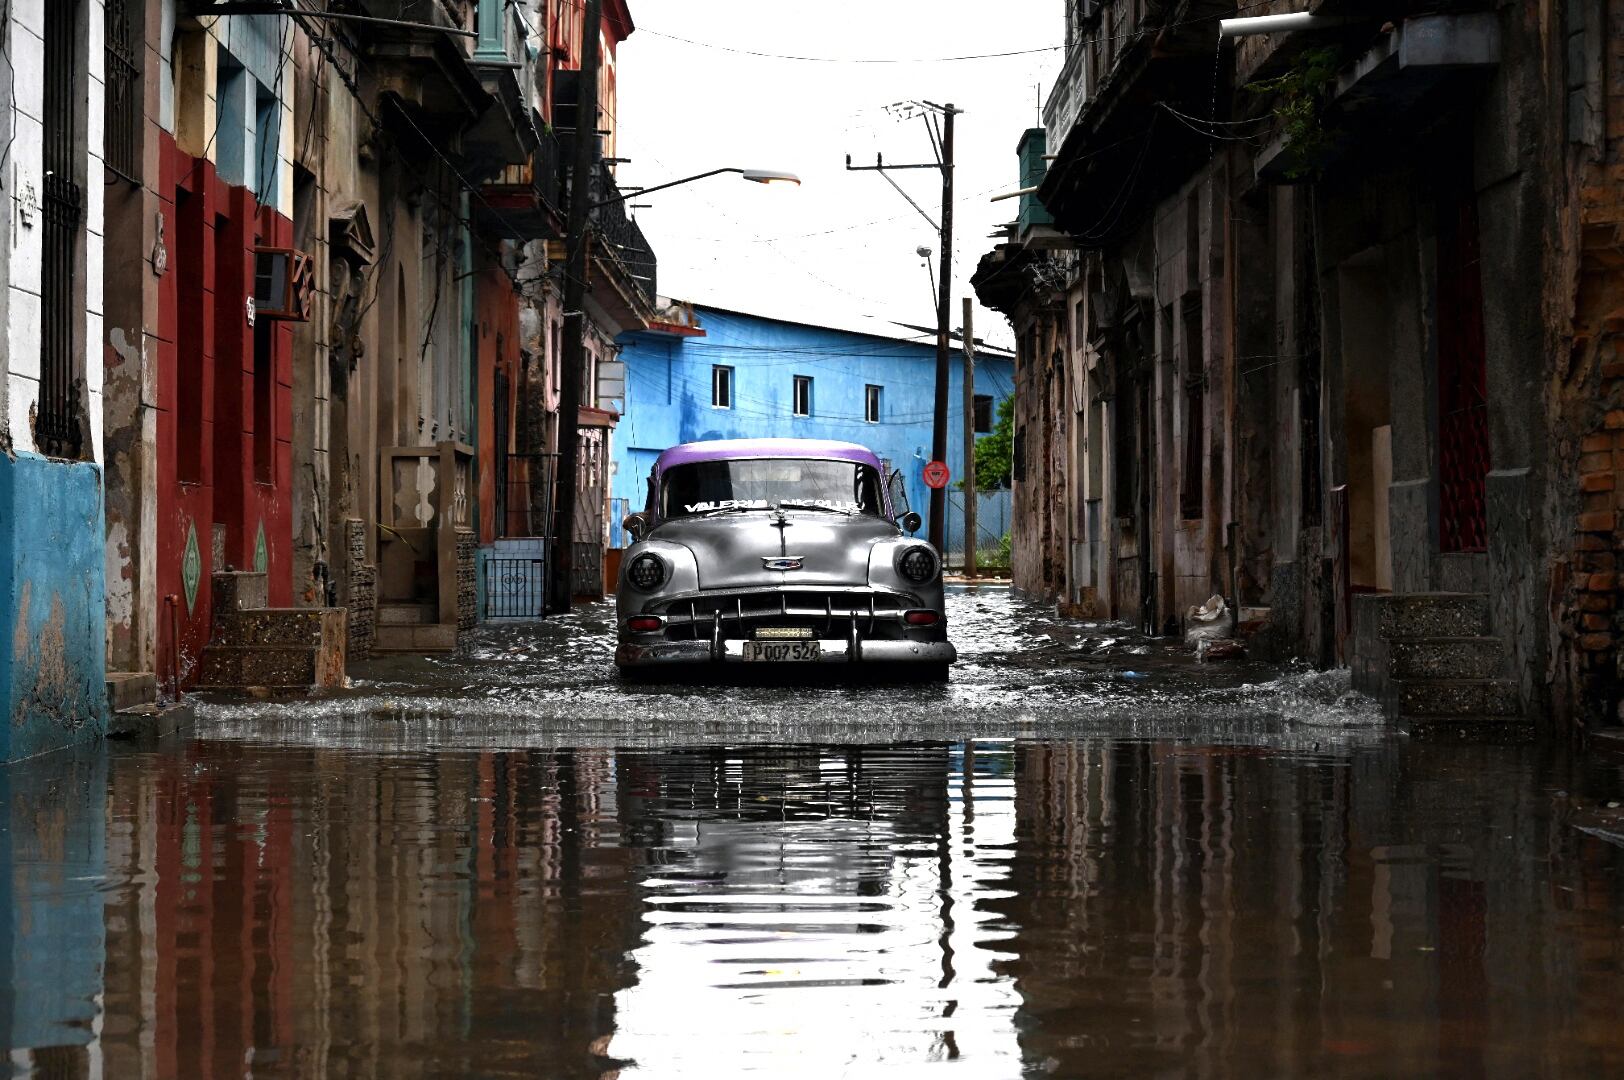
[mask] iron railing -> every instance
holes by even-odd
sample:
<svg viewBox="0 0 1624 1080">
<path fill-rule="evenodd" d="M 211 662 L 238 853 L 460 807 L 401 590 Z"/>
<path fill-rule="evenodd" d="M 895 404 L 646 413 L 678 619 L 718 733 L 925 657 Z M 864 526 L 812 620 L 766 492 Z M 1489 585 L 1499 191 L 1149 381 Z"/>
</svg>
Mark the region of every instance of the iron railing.
<svg viewBox="0 0 1624 1080">
<path fill-rule="evenodd" d="M 84 194 L 75 179 L 78 120 L 75 95 L 79 0 L 62 0 L 45 6 L 43 147 L 44 183 L 41 277 L 41 374 L 36 436 L 41 450 L 48 455 L 78 458 L 82 449 L 79 401 L 83 379 L 77 329 L 81 307 L 75 301 L 78 241 L 84 206 Z"/>
<path fill-rule="evenodd" d="M 105 15 L 105 95 L 104 160 L 107 168 L 131 183 L 140 183 L 141 92 L 135 29 L 130 20 L 142 11 L 142 5 L 125 0 L 106 0 Z"/>
<path fill-rule="evenodd" d="M 607 166 L 601 162 L 597 164 L 596 199 L 601 202 L 608 201 L 596 211 L 596 227 L 603 241 L 616 253 L 646 300 L 652 305 L 656 295 L 656 259 L 652 248 L 633 219 L 627 213 L 626 202 Z"/>
</svg>

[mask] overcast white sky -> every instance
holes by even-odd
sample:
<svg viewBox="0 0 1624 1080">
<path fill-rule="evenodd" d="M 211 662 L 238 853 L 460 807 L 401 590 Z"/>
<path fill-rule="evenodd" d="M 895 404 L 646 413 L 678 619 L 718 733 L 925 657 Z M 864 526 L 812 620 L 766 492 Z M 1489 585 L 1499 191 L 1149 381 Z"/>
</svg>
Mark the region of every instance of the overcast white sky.
<svg viewBox="0 0 1624 1080">
<path fill-rule="evenodd" d="M 1015 200 L 990 204 L 989 196 L 1018 188 L 1015 146 L 1022 129 L 1039 124 L 1038 93 L 1047 93 L 1063 59 L 1063 5 L 1057 0 L 822 0 L 631 0 L 637 31 L 618 51 L 618 154 L 633 160 L 619 168 L 621 184 L 649 186 L 722 165 L 794 171 L 804 186 L 751 184 L 727 175 L 649 196 L 637 219 L 657 251 L 661 294 L 800 321 L 891 333 L 884 320 L 934 324 L 930 277 L 914 249 L 939 246 L 933 230 L 878 174 L 845 172 L 844 155 L 870 165 L 878 148 L 891 163 L 933 161 L 923 120 L 893 120 L 883 106 L 916 98 L 959 106 L 953 319 L 955 328 L 975 263 L 994 243 L 987 235 L 1016 214 Z M 830 63 L 761 58 L 728 49 L 827 58 L 928 58 L 1039 49 L 1027 55 L 955 62 Z M 940 178 L 933 169 L 891 173 L 934 219 L 940 214 Z M 978 307 L 974 327 L 977 336 L 1007 345 L 1013 338 L 1003 317 Z"/>
</svg>

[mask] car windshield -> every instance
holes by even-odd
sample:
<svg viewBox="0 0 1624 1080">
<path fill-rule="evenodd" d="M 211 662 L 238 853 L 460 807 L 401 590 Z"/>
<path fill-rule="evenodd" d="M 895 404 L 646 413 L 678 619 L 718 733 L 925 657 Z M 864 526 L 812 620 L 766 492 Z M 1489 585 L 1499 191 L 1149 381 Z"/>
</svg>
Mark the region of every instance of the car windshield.
<svg viewBox="0 0 1624 1080">
<path fill-rule="evenodd" d="M 884 516 L 879 475 L 871 466 L 849 461 L 781 458 L 715 460 L 678 465 L 664 471 L 662 485 L 662 516 L 667 519 L 733 511 L 764 510 L 776 505 L 788 509 L 822 510 L 837 513 Z"/>
</svg>

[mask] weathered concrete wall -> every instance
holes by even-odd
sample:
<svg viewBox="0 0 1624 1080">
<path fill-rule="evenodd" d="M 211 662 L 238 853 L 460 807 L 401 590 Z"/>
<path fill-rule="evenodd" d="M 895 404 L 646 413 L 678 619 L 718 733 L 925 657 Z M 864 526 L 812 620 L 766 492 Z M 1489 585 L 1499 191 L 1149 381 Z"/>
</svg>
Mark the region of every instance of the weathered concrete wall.
<svg viewBox="0 0 1624 1080">
<path fill-rule="evenodd" d="M 29 757 L 104 734 L 106 722 L 102 486 L 101 468 L 93 463 L 67 463 L 30 454 L 0 455 L 0 611 L 6 615 L 5 644 L 0 650 L 0 688 L 4 688 L 4 716 L 0 728 L 0 762 Z"/>
</svg>

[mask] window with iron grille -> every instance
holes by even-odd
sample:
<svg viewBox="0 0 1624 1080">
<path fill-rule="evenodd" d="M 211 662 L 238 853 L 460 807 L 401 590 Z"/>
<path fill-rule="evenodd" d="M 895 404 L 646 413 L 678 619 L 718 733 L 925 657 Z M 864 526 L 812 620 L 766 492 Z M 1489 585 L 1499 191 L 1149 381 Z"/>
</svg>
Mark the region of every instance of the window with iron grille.
<svg viewBox="0 0 1624 1080">
<path fill-rule="evenodd" d="M 134 21 L 142 13 L 143 5 L 136 0 L 105 0 L 105 94 L 104 159 L 106 167 L 132 184 L 140 182 L 141 81 L 138 63 L 140 35 Z"/>
<path fill-rule="evenodd" d="M 41 378 L 36 435 L 40 449 L 47 455 L 78 458 L 83 450 L 80 399 L 83 387 L 82 350 L 79 345 L 82 305 L 75 300 L 84 199 L 76 167 L 79 124 L 77 59 L 79 0 L 64 0 L 45 5 L 43 145 L 44 186 L 41 273 Z"/>
<path fill-rule="evenodd" d="M 794 379 L 793 390 L 793 415 L 800 417 L 807 417 L 811 415 L 812 399 L 812 377 L 796 375 Z"/>
</svg>

